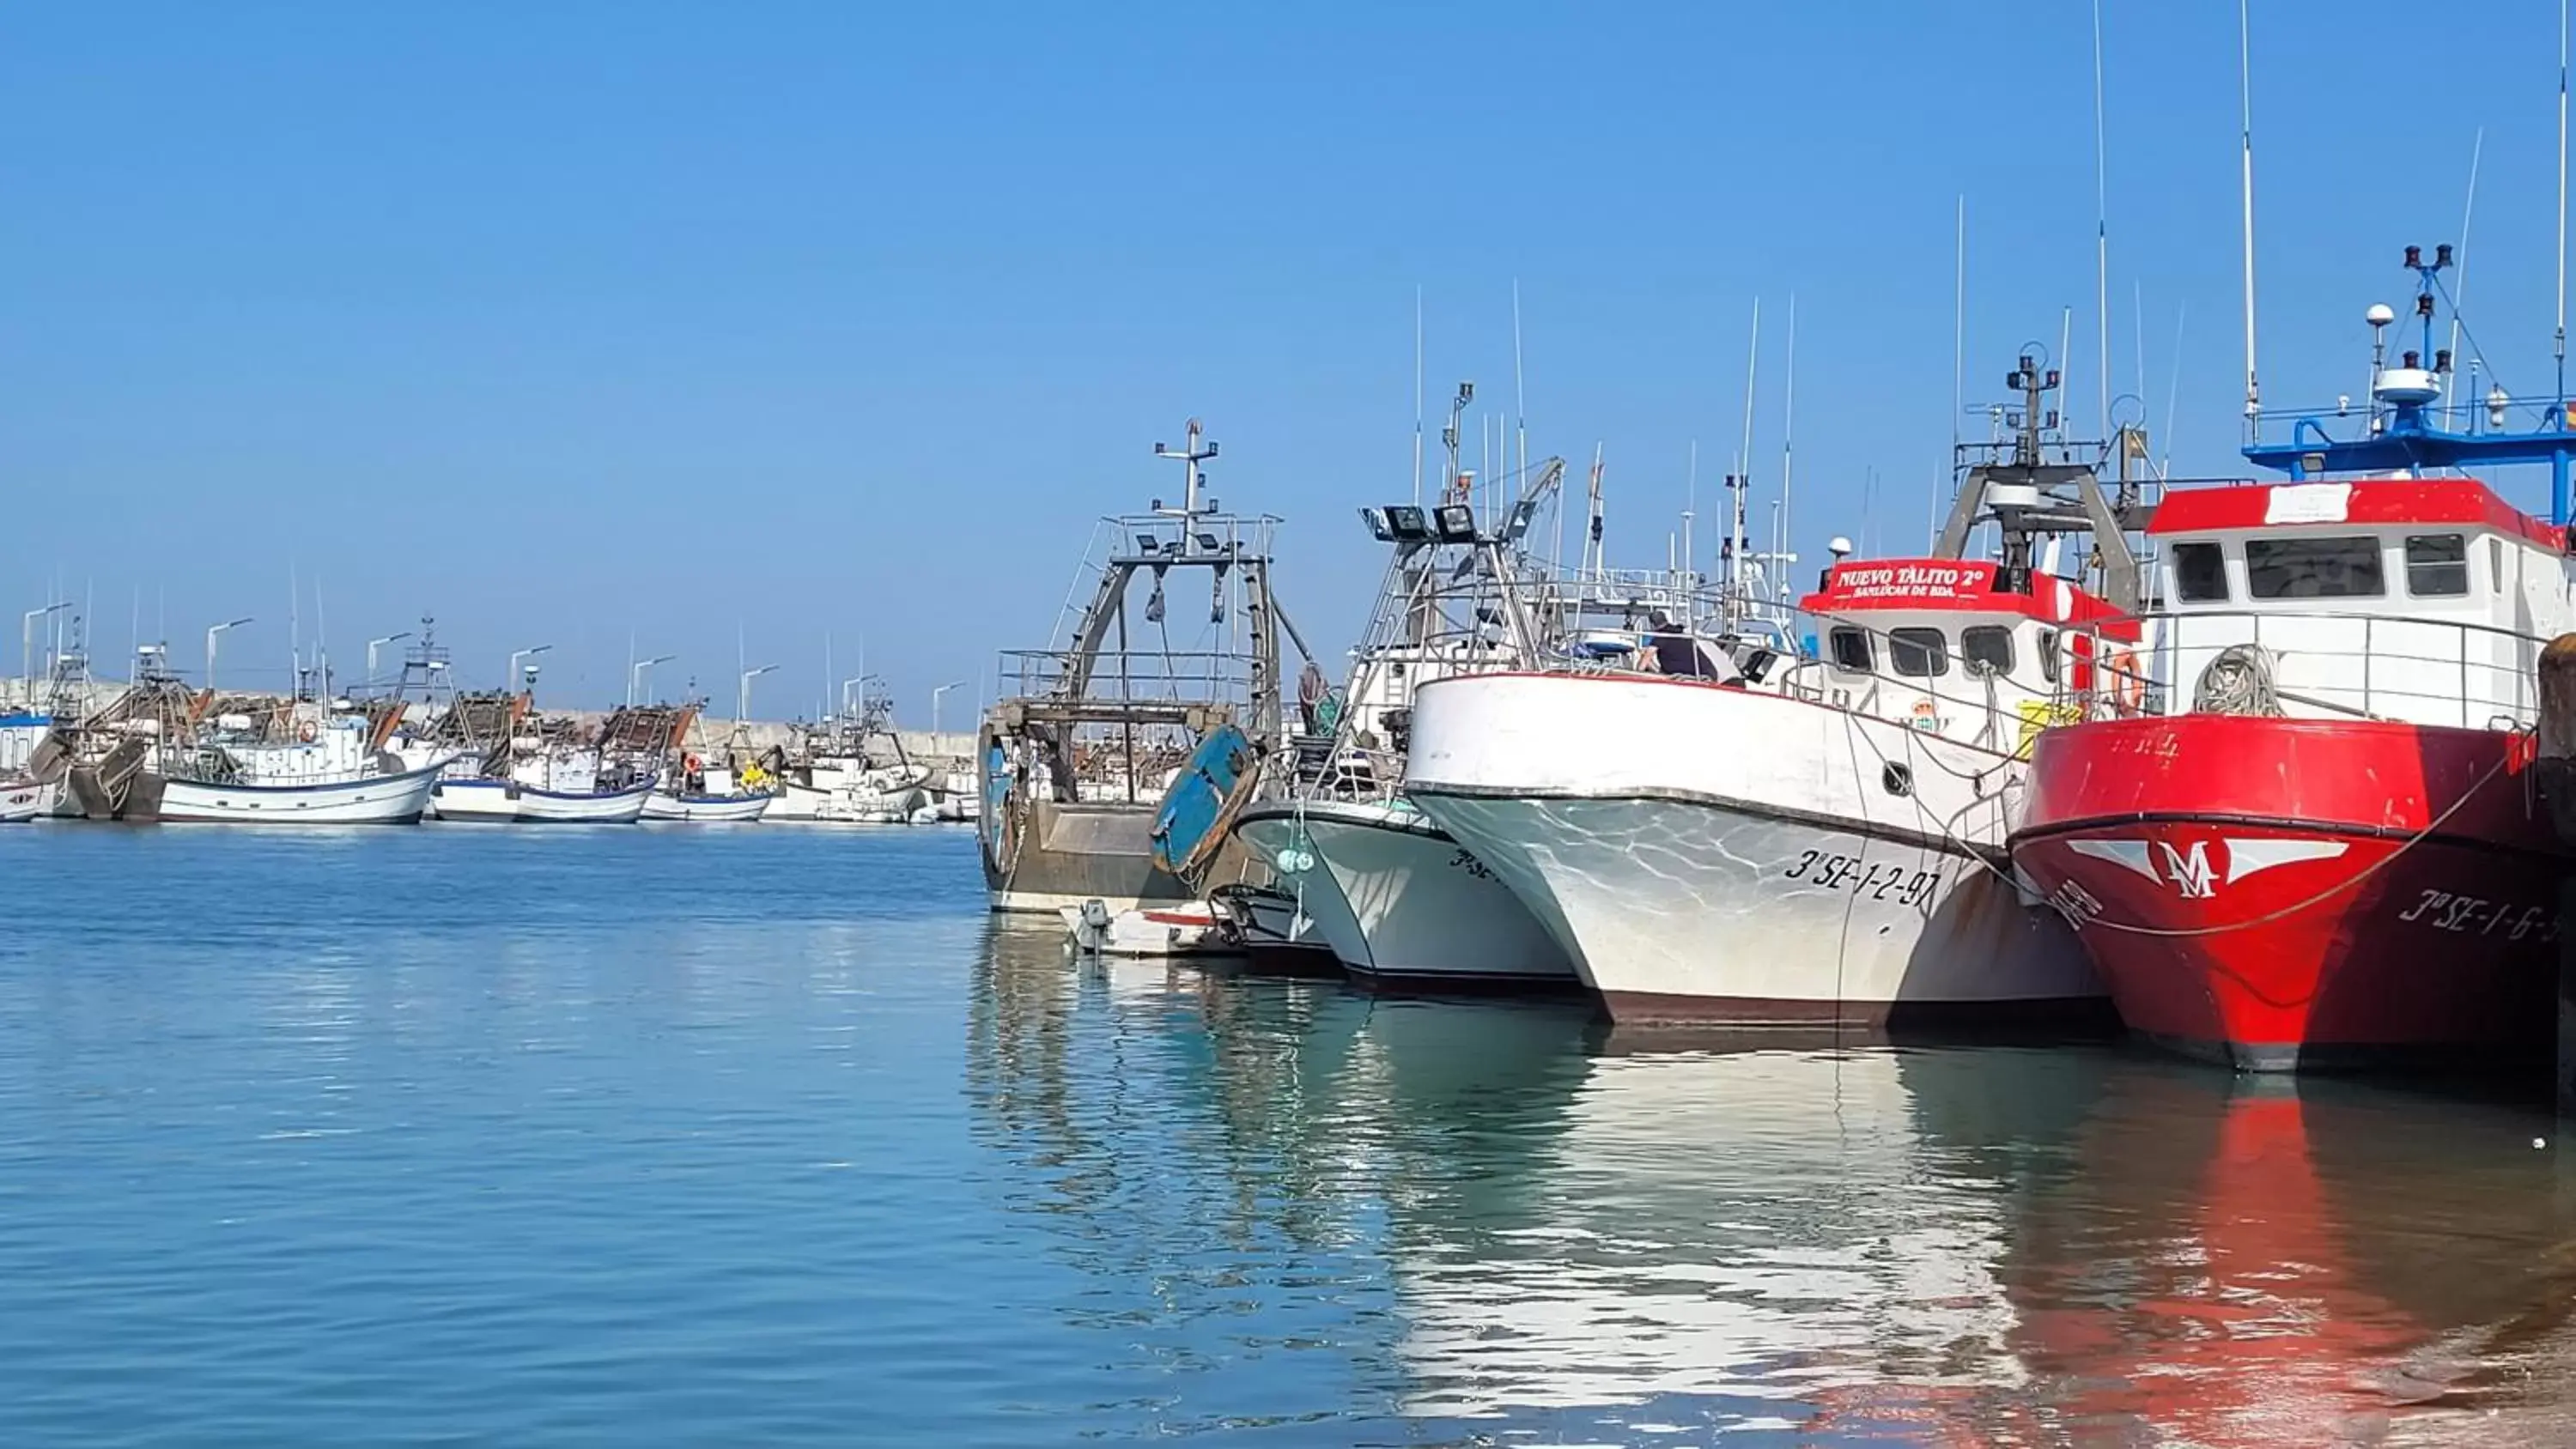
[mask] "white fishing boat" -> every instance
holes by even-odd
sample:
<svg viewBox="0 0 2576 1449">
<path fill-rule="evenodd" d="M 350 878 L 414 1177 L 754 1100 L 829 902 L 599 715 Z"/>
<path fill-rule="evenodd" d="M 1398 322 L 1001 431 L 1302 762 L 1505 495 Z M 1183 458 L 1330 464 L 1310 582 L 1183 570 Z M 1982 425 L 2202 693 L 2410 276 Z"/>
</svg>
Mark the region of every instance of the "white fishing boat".
<svg viewBox="0 0 2576 1449">
<path fill-rule="evenodd" d="M 790 747 L 769 752 L 761 762 L 773 778 L 774 799 L 764 818 L 770 821 L 833 824 L 909 824 L 932 806 L 932 767 L 911 759 L 893 722 L 893 699 L 880 678 L 865 675 L 843 682 L 843 708 L 821 725 L 799 726 Z"/>
<path fill-rule="evenodd" d="M 446 761 L 410 769 L 375 737 L 377 727 L 364 717 L 327 714 L 315 701 L 300 701 L 264 725 L 242 716 L 227 716 L 193 743 L 164 748 L 159 818 L 166 822 L 253 824 L 410 824 L 421 820 Z"/>
<path fill-rule="evenodd" d="M 2057 380 L 2023 359 L 2024 425 L 1971 467 L 1935 558 L 1839 562 L 1803 606 L 1829 647 L 1760 687 L 1602 669 L 1508 673 L 1435 680 L 1416 694 L 1405 789 L 1422 809 L 1501 877 L 1549 929 L 1615 1019 L 1955 1030 L 2109 1020 L 2105 992 L 2064 923 L 2015 886 L 2003 849 L 2061 668 L 2126 672 L 2120 661 L 2071 657 L 2064 641 L 2119 635 L 2135 599 L 2135 563 L 2090 465 L 2043 431 L 2044 394 Z M 2091 531 L 2116 603 L 2041 568 L 2032 542 L 2071 520 Z M 2005 547 L 1998 562 L 1960 556 L 1976 522 L 1999 524 Z"/>
<path fill-rule="evenodd" d="M 657 783 L 651 776 L 622 785 L 604 785 L 597 781 L 595 769 L 583 770 L 571 764 L 549 770 L 544 761 L 522 761 L 510 779 L 442 777 L 432 789 L 432 812 L 442 821 L 591 824 L 631 824 L 641 819 Z"/>
<path fill-rule="evenodd" d="M 1547 990 L 1578 985 L 1567 951 L 1498 874 L 1400 790 L 1416 692 L 1433 680 L 1539 665 L 1548 659 L 1635 660 L 1662 647 L 1678 668 L 1737 676 L 1768 671 L 1777 655 L 1754 646 L 1752 628 L 1723 635 L 1701 627 L 1719 601 L 1692 570 L 1613 571 L 1600 561 L 1600 528 L 1592 527 L 1584 564 L 1570 580 L 1546 579 L 1521 548 L 1532 519 L 1559 491 L 1564 464 L 1548 459 L 1515 503 L 1479 518 L 1473 474 L 1459 472 L 1452 452 L 1453 484 L 1435 509 L 1398 505 L 1361 510 L 1374 537 L 1393 546 L 1390 568 L 1346 688 L 1326 695 L 1311 676 L 1300 691 L 1309 727 L 1295 754 L 1273 757 L 1273 769 L 1294 770 L 1284 789 L 1241 810 L 1233 828 L 1316 924 L 1350 973 L 1367 984 L 1443 989 Z M 1591 489 L 1593 519 L 1601 516 L 1598 464 Z"/>
<path fill-rule="evenodd" d="M 535 712 L 532 686 L 515 692 L 456 695 L 414 752 L 446 747 L 464 751 L 432 790 L 432 814 L 441 821 L 503 823 L 628 824 L 639 820 L 658 779 L 651 769 L 607 752 L 604 732 L 591 731 L 572 718 L 545 719 Z"/>
<path fill-rule="evenodd" d="M 1492 870 L 1403 796 L 1381 800 L 1265 801 L 1246 807 L 1235 832 L 1280 875 L 1280 887 L 1332 948 L 1346 970 L 1387 986 L 1546 988 L 1574 983 L 1574 970 L 1564 950 Z"/>
</svg>

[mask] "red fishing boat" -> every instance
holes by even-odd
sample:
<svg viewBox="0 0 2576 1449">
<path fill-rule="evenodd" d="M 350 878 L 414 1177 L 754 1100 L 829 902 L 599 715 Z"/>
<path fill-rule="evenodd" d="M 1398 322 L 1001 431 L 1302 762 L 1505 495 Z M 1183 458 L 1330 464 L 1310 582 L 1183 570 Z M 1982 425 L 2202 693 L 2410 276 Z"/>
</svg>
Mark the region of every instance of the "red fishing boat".
<svg viewBox="0 0 2576 1449">
<path fill-rule="evenodd" d="M 2548 1051 L 2554 1029 L 2558 882 L 2569 865 L 2533 788 L 2537 656 L 2550 638 L 2576 627 L 2566 527 L 2525 516 L 2464 469 L 2547 461 L 2562 521 L 2576 433 L 2566 401 L 2551 400 L 2538 430 L 2508 430 L 2517 403 L 2492 393 L 2460 427 L 2440 409 L 2450 357 L 2430 350 L 2432 296 L 2448 247 L 2428 266 L 2411 247 L 2427 344 L 2388 367 L 2375 345 L 2372 397 L 2358 440 L 2336 441 L 2324 415 L 2296 418 L 2287 442 L 2250 444 L 2245 455 L 2290 481 L 2169 489 L 2147 529 L 2160 557 L 2144 685 L 2104 667 L 2069 671 L 2080 721 L 2044 732 L 2034 749 L 2027 811 L 2010 844 L 2015 866 L 2077 930 L 2132 1031 L 2247 1070 L 2287 1070 L 2453 1057 L 2485 1062 Z M 2382 333 L 2394 315 L 2373 307 L 2369 320 Z"/>
</svg>

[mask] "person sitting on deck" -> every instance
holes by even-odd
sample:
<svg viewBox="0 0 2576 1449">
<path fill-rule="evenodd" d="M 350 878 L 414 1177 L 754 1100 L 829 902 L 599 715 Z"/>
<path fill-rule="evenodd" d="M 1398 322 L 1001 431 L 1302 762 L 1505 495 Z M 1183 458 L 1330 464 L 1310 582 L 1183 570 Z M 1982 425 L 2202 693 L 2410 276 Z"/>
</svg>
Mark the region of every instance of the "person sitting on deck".
<svg viewBox="0 0 2576 1449">
<path fill-rule="evenodd" d="M 1656 671 L 1670 677 L 1729 682 L 1736 678 L 1736 672 L 1721 661 L 1713 659 L 1697 640 L 1672 625 L 1668 615 L 1659 610 L 1650 613 L 1647 620 L 1651 645 L 1650 656 Z"/>
</svg>

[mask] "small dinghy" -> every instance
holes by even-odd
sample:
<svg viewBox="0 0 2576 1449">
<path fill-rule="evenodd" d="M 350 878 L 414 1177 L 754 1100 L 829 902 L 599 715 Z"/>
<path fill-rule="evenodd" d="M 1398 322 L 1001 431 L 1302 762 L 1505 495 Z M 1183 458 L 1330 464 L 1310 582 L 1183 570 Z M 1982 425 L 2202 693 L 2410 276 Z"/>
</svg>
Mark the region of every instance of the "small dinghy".
<svg viewBox="0 0 2576 1449">
<path fill-rule="evenodd" d="M 670 823 L 747 823 L 760 820 L 775 797 L 765 793 L 689 794 L 654 790 L 646 796 L 642 809 L 642 819 L 649 822 Z"/>
<path fill-rule="evenodd" d="M 1198 901 L 1112 912 L 1104 902 L 1095 898 L 1081 905 L 1060 907 L 1076 954 L 1127 957 L 1174 957 L 1240 955 L 1226 928 L 1226 922 L 1208 902 Z"/>
</svg>

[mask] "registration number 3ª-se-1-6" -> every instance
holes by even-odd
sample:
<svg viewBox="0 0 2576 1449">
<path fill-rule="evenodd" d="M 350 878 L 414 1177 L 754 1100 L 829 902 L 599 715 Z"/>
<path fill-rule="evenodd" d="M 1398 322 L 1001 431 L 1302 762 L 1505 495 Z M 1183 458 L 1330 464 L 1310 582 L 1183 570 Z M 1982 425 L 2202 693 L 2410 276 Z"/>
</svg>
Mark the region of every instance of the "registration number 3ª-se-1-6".
<svg viewBox="0 0 2576 1449">
<path fill-rule="evenodd" d="M 1883 863 L 1865 863 L 1856 856 L 1808 850 L 1784 873 L 1786 879 L 1909 907 L 1921 906 L 1928 899 L 1937 884 L 1940 873 L 1934 870 L 1910 870 Z"/>
</svg>

